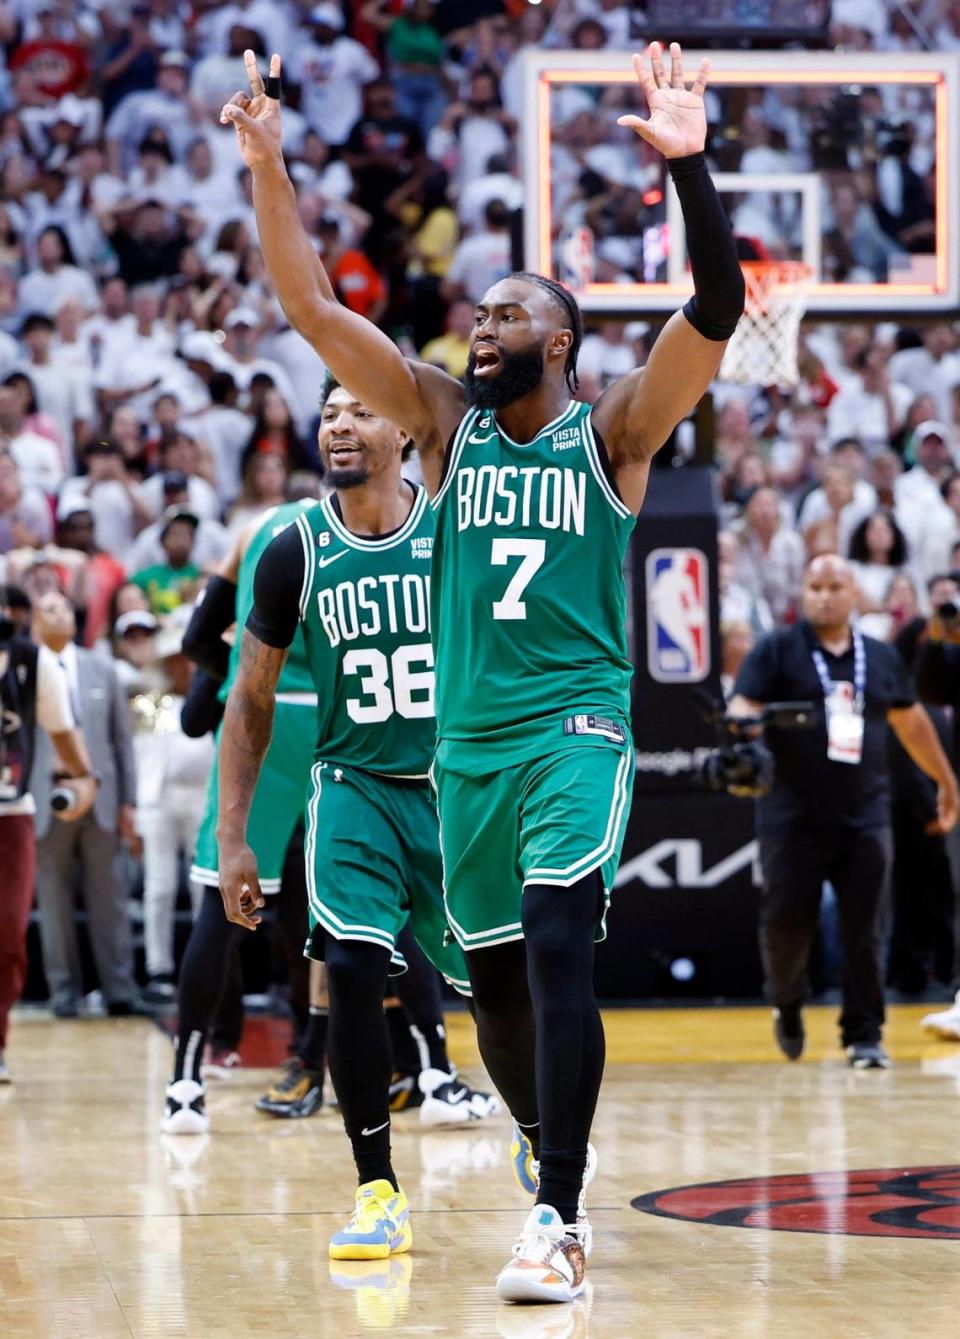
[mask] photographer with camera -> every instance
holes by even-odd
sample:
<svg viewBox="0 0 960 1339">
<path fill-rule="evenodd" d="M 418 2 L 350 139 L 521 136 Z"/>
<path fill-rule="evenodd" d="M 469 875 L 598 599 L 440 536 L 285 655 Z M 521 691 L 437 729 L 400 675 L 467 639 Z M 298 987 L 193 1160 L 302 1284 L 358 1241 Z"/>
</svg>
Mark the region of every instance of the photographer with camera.
<svg viewBox="0 0 960 1339">
<path fill-rule="evenodd" d="M 798 1060 L 805 1046 L 802 1007 L 807 990 L 806 970 L 817 927 L 823 882 L 829 879 L 836 893 L 844 958 L 841 1038 L 852 1068 L 887 1068 L 890 1062 L 881 1044 L 884 1009 L 882 953 L 891 853 L 888 753 L 888 724 L 915 762 L 938 783 L 938 822 L 944 832 L 955 824 L 960 803 L 957 781 L 926 712 L 917 704 L 900 658 L 892 647 L 862 635 L 851 624 L 857 594 L 848 563 L 836 555 L 821 555 L 809 563 L 803 586 L 803 620 L 764 637 L 741 667 L 728 715 L 741 718 L 762 713 L 764 703 L 808 699 L 815 704 L 813 727 L 802 731 L 770 727 L 763 738 L 774 759 L 772 787 L 757 802 L 757 824 L 764 881 L 760 921 L 760 944 L 768 997 L 774 1006 L 776 1040 L 787 1059 Z"/>
<path fill-rule="evenodd" d="M 70 823 L 83 817 L 93 806 L 97 790 L 83 737 L 75 726 L 66 674 L 51 651 L 17 636 L 6 590 L 0 586 L 0 810 L 0 867 L 3 871 L 3 887 L 0 891 L 0 1084 L 12 1080 L 4 1062 L 9 1013 L 22 992 L 27 967 L 26 934 L 33 899 L 36 862 L 34 828 L 35 800 L 28 788 L 35 748 L 37 724 L 48 734 L 60 769 L 51 798 L 57 820 Z"/>
</svg>

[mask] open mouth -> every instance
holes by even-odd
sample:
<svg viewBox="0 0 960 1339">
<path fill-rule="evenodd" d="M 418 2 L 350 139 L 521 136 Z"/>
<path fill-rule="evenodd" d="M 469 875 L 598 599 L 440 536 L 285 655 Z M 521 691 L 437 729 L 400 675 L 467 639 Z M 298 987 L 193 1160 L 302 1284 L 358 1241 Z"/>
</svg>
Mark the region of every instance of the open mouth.
<svg viewBox="0 0 960 1339">
<path fill-rule="evenodd" d="M 362 454 L 360 449 L 355 443 L 341 440 L 330 445 L 329 452 L 331 462 L 335 464 L 353 464 Z"/>
<path fill-rule="evenodd" d="M 476 344 L 473 349 L 474 361 L 474 375 L 478 377 L 488 376 L 496 373 L 501 364 L 501 356 L 495 347 L 489 344 Z"/>
</svg>

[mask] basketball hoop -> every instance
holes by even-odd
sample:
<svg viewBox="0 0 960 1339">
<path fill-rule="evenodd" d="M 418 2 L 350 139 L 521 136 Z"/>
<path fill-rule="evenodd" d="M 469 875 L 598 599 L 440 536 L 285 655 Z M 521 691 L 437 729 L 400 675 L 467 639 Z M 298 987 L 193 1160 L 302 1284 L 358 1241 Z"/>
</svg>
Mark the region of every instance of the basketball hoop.
<svg viewBox="0 0 960 1339">
<path fill-rule="evenodd" d="M 794 385 L 799 379 L 797 356 L 800 323 L 805 309 L 806 297 L 813 275 L 812 268 L 799 261 L 741 261 L 746 287 L 744 313 L 725 351 L 718 377 L 721 381 L 757 385 Z"/>
</svg>

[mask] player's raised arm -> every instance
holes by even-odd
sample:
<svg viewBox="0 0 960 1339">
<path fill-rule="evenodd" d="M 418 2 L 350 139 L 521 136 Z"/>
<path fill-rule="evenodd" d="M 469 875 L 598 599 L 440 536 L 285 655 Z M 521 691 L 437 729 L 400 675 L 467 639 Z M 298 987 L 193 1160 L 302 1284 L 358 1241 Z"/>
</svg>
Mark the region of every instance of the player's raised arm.
<svg viewBox="0 0 960 1339">
<path fill-rule="evenodd" d="M 236 92 L 221 111 L 221 122 L 234 124 L 244 159 L 252 174 L 254 199 L 260 242 L 267 267 L 289 323 L 312 345 L 335 378 L 376 413 L 392 420 L 414 439 L 422 456 L 441 456 L 447 439 L 463 414 L 463 392 L 458 382 L 438 369 L 407 361 L 390 339 L 373 324 L 339 303 L 324 269 L 299 219 L 294 188 L 286 171 L 281 150 L 280 56 L 273 54 L 266 85 L 260 74 L 254 52 L 246 51 L 244 57 L 251 93 Z"/>
<path fill-rule="evenodd" d="M 619 487 L 628 506 L 639 509 L 650 459 L 680 420 L 694 408 L 716 374 L 727 341 L 732 335 L 743 309 L 744 285 L 730 226 L 708 172 L 705 159 L 706 122 L 704 94 L 710 67 L 704 59 L 689 91 L 685 85 L 680 45 L 670 44 L 671 66 L 669 77 L 664 67 L 662 49 L 656 42 L 649 48 L 649 69 L 640 56 L 633 56 L 634 68 L 650 109 L 649 119 L 623 115 L 617 122 L 635 130 L 645 141 L 664 154 L 680 200 L 695 291 L 693 298 L 669 320 L 655 343 L 646 367 L 619 380 L 603 395 L 594 410 L 594 421 L 604 438 Z"/>
</svg>

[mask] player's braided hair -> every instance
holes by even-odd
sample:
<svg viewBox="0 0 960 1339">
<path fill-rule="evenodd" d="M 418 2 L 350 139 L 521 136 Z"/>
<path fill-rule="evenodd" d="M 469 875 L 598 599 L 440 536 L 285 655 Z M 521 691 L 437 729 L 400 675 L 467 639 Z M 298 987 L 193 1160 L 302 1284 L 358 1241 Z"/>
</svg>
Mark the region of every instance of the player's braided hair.
<svg viewBox="0 0 960 1339">
<path fill-rule="evenodd" d="M 557 281 L 532 272 L 519 272 L 511 277 L 537 284 L 546 292 L 561 311 L 573 334 L 573 338 L 564 367 L 565 382 L 572 396 L 580 386 L 577 371 L 577 363 L 583 336 L 583 319 L 578 303 L 571 293 Z"/>
</svg>

